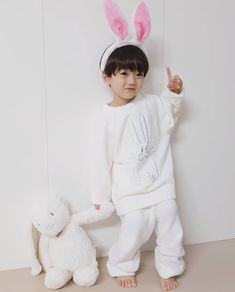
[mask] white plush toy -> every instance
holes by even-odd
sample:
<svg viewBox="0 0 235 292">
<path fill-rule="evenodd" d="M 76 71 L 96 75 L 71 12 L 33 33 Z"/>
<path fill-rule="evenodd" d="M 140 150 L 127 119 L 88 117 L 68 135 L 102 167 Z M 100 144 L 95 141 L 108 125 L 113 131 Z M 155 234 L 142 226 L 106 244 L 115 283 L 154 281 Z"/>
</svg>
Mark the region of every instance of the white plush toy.
<svg viewBox="0 0 235 292">
<path fill-rule="evenodd" d="M 68 204 L 65 200 L 56 196 L 50 196 L 41 200 L 33 207 L 32 218 L 32 231 L 34 226 L 41 234 L 39 241 L 39 259 L 37 256 L 37 249 L 34 244 L 32 246 L 32 262 L 31 275 L 38 275 L 42 269 L 46 272 L 45 281 L 46 288 L 57 289 L 63 287 L 66 283 L 72 279 L 79 286 L 90 286 L 94 284 L 98 276 L 98 271 L 96 257 L 96 250 L 86 232 L 80 225 L 93 223 L 104 219 L 110 216 L 114 210 L 113 204 L 108 202 L 100 206 L 100 210 L 96 210 L 94 206 L 84 211 L 71 216 Z M 32 242 L 35 243 L 32 233 Z"/>
</svg>

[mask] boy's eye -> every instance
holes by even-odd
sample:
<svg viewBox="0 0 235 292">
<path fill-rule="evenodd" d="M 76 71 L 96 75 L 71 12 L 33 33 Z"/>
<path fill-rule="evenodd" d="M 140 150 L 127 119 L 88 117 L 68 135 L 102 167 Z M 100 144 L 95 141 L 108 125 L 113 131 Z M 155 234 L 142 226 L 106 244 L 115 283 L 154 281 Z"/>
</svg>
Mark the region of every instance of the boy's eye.
<svg viewBox="0 0 235 292">
<path fill-rule="evenodd" d="M 138 72 L 137 71 L 137 76 L 144 76 L 144 73 Z"/>
<path fill-rule="evenodd" d="M 122 75 L 126 76 L 127 74 L 128 73 L 124 71 L 120 73 L 122 74 L 120 75 Z"/>
</svg>

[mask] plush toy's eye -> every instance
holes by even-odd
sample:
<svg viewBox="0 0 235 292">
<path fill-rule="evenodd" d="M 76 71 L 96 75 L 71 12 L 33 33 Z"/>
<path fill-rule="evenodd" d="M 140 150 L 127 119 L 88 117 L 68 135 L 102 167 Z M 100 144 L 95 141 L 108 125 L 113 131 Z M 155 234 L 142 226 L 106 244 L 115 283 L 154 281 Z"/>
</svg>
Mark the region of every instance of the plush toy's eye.
<svg viewBox="0 0 235 292">
<path fill-rule="evenodd" d="M 54 216 L 54 213 L 50 212 L 50 215 Z"/>
</svg>

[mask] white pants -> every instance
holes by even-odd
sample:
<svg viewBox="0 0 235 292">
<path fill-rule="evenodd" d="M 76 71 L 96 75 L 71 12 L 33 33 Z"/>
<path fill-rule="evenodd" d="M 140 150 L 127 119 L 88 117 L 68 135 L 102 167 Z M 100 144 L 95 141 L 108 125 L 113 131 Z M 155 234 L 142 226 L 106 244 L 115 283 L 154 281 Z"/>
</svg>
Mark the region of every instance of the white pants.
<svg viewBox="0 0 235 292">
<path fill-rule="evenodd" d="M 134 275 L 137 270 L 138 270 L 140 261 L 140 249 L 143 244 L 147 242 L 154 230 L 157 237 L 156 241 L 157 245 L 155 249 L 155 265 L 157 270 L 161 277 L 168 279 L 167 278 L 181 274 L 184 270 L 185 266 L 184 262 L 182 258 L 185 253 L 182 244 L 182 239 L 183 233 L 175 199 L 170 199 L 153 206 L 135 211 L 120 217 L 122 222 L 118 240 L 111 249 L 109 253 L 109 258 L 107 264 L 108 272 L 112 277 Z"/>
</svg>

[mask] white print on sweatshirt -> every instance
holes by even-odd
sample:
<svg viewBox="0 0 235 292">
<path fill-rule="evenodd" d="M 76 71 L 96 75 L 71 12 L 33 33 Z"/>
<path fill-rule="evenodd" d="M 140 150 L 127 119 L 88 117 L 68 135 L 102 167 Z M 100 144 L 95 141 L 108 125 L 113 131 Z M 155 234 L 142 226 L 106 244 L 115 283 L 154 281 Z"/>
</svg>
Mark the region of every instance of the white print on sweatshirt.
<svg viewBox="0 0 235 292">
<path fill-rule="evenodd" d="M 146 181 L 152 183 L 158 180 L 159 176 L 159 171 L 157 165 L 156 158 L 155 160 L 156 152 L 156 148 L 150 145 L 150 137 L 149 128 L 147 122 L 147 120 L 143 114 L 139 113 L 135 119 L 131 118 L 131 116 L 129 120 L 133 128 L 133 135 L 136 145 L 136 151 L 132 154 L 130 159 L 132 163 L 133 167 L 133 173 L 138 181 L 142 182 Z"/>
</svg>

